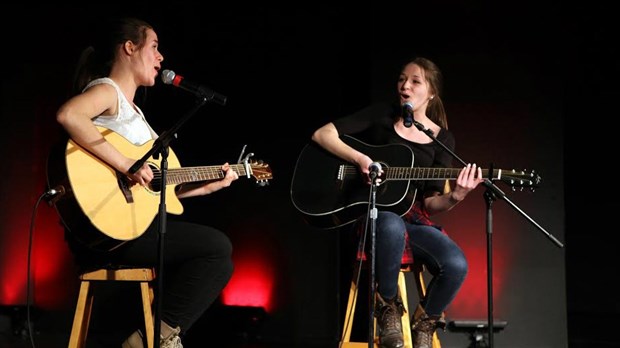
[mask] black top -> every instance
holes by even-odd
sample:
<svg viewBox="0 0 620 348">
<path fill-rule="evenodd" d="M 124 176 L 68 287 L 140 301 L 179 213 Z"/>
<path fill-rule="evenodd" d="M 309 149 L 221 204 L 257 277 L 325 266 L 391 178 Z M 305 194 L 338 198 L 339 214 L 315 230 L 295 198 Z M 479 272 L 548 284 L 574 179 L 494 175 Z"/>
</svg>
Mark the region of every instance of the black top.
<svg viewBox="0 0 620 348">
<path fill-rule="evenodd" d="M 414 167 L 436 167 L 447 168 L 452 167 L 452 155 L 432 140 L 428 143 L 423 144 L 410 141 L 401 137 L 394 129 L 394 123 L 400 121 L 401 108 L 399 104 L 376 103 L 349 115 L 333 121 L 333 123 L 340 134 L 346 134 L 354 137 L 371 145 L 382 145 L 399 143 L 405 145 L 411 149 L 414 155 Z M 445 128 L 441 128 L 439 133 L 435 135 L 436 139 L 453 152 L 455 147 L 455 140 L 453 134 Z M 415 183 L 424 192 L 434 191 L 439 192 L 444 192 L 445 180 L 426 181 Z"/>
</svg>

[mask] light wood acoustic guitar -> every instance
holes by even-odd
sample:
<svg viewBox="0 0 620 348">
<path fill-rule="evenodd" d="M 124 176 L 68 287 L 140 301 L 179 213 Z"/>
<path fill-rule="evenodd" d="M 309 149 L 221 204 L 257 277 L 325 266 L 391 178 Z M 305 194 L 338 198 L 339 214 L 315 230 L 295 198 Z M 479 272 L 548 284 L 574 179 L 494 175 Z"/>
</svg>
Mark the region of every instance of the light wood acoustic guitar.
<svg viewBox="0 0 620 348">
<path fill-rule="evenodd" d="M 55 207 L 65 227 L 80 240 L 94 249 L 103 250 L 111 250 L 142 235 L 153 221 L 159 210 L 162 173 L 160 166 L 161 159 L 149 158 L 147 162 L 154 172 L 154 178 L 148 187 L 130 183 L 126 175 L 115 170 L 70 139 L 51 150 L 46 170 L 49 188 L 56 188 L 63 193 L 53 198 L 51 202 Z M 182 167 L 174 151 L 169 149 L 167 160 L 168 168 L 166 175 L 166 212 L 177 215 L 182 214 L 184 209 L 175 192 L 175 186 L 185 183 L 218 180 L 223 178 L 225 174 L 221 169 L 221 165 L 190 167 Z M 141 159 L 152 147 L 154 141 L 150 141 L 140 146 L 135 146 L 117 133 L 102 127 L 97 127 L 104 138 L 129 158 Z M 270 167 L 261 161 L 249 162 L 230 165 L 231 169 L 241 177 L 254 177 L 259 185 L 266 185 L 273 177 Z"/>
</svg>

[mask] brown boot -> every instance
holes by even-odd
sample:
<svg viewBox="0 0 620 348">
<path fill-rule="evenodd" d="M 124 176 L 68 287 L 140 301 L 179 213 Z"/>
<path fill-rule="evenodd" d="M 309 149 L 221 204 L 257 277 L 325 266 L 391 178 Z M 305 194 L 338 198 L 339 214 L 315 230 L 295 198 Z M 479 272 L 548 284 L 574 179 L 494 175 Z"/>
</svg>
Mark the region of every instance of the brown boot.
<svg viewBox="0 0 620 348">
<path fill-rule="evenodd" d="M 443 313 L 440 318 L 432 318 L 427 315 L 422 307 L 419 304 L 414 315 L 414 321 L 412 325 L 412 339 L 414 348 L 433 348 L 433 336 L 437 328 L 445 328 L 445 319 Z"/>
<path fill-rule="evenodd" d="M 377 293 L 375 304 L 375 312 L 374 314 L 377 319 L 377 335 L 379 339 L 379 344 L 381 348 L 400 348 L 404 347 L 403 334 L 402 329 L 401 318 L 404 312 L 404 306 L 399 295 L 394 299 L 389 301 L 386 301 Z"/>
</svg>

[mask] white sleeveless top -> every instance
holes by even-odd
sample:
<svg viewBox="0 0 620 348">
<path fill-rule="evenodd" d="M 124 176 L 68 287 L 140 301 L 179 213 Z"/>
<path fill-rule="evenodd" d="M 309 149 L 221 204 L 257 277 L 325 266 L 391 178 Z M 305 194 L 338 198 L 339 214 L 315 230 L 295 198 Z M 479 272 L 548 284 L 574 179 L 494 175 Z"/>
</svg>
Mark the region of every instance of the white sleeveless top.
<svg viewBox="0 0 620 348">
<path fill-rule="evenodd" d="M 102 115 L 98 116 L 93 119 L 94 124 L 114 131 L 125 138 L 134 145 L 139 146 L 158 137 L 146 120 L 142 111 L 136 106 L 129 102 L 113 79 L 107 78 L 99 78 L 92 81 L 84 88 L 84 91 L 93 86 L 104 83 L 111 85 L 116 89 L 118 97 L 118 111 L 116 115 Z"/>
</svg>

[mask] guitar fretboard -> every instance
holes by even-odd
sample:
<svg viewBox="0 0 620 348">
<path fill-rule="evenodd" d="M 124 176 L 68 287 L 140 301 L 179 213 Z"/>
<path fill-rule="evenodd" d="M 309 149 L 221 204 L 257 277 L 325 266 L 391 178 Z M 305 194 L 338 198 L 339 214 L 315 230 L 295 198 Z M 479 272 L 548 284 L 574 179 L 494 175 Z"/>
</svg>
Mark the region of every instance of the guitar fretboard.
<svg viewBox="0 0 620 348">
<path fill-rule="evenodd" d="M 415 167 L 411 168 L 407 167 L 391 167 L 386 169 L 384 174 L 385 176 L 384 180 L 436 180 L 440 179 L 453 180 L 457 178 L 459 173 L 463 168 L 443 168 L 421 167 Z M 492 175 L 492 180 L 498 180 L 501 178 L 501 169 L 494 169 Z M 489 170 L 483 168 L 482 173 L 483 177 L 489 177 Z"/>
<path fill-rule="evenodd" d="M 223 172 L 220 166 L 202 166 L 198 167 L 188 167 L 169 169 L 167 174 L 166 181 L 167 184 L 179 184 L 189 182 L 205 181 L 221 179 L 225 176 L 224 170 Z M 230 166 L 231 170 L 235 171 L 240 177 L 248 175 L 244 164 L 234 164 Z M 250 169 L 250 175 L 251 173 L 251 167 Z"/>
<path fill-rule="evenodd" d="M 381 175 L 381 179 L 386 180 L 455 180 L 462 168 L 444 168 L 422 167 L 389 167 L 382 170 L 385 172 Z M 347 165 L 341 165 L 339 171 L 339 179 L 343 180 L 345 179 L 359 176 L 359 171 L 355 166 Z M 491 180 L 501 180 L 502 169 L 493 169 Z M 490 173 L 488 169 L 482 169 L 482 176 L 488 178 Z"/>
</svg>

